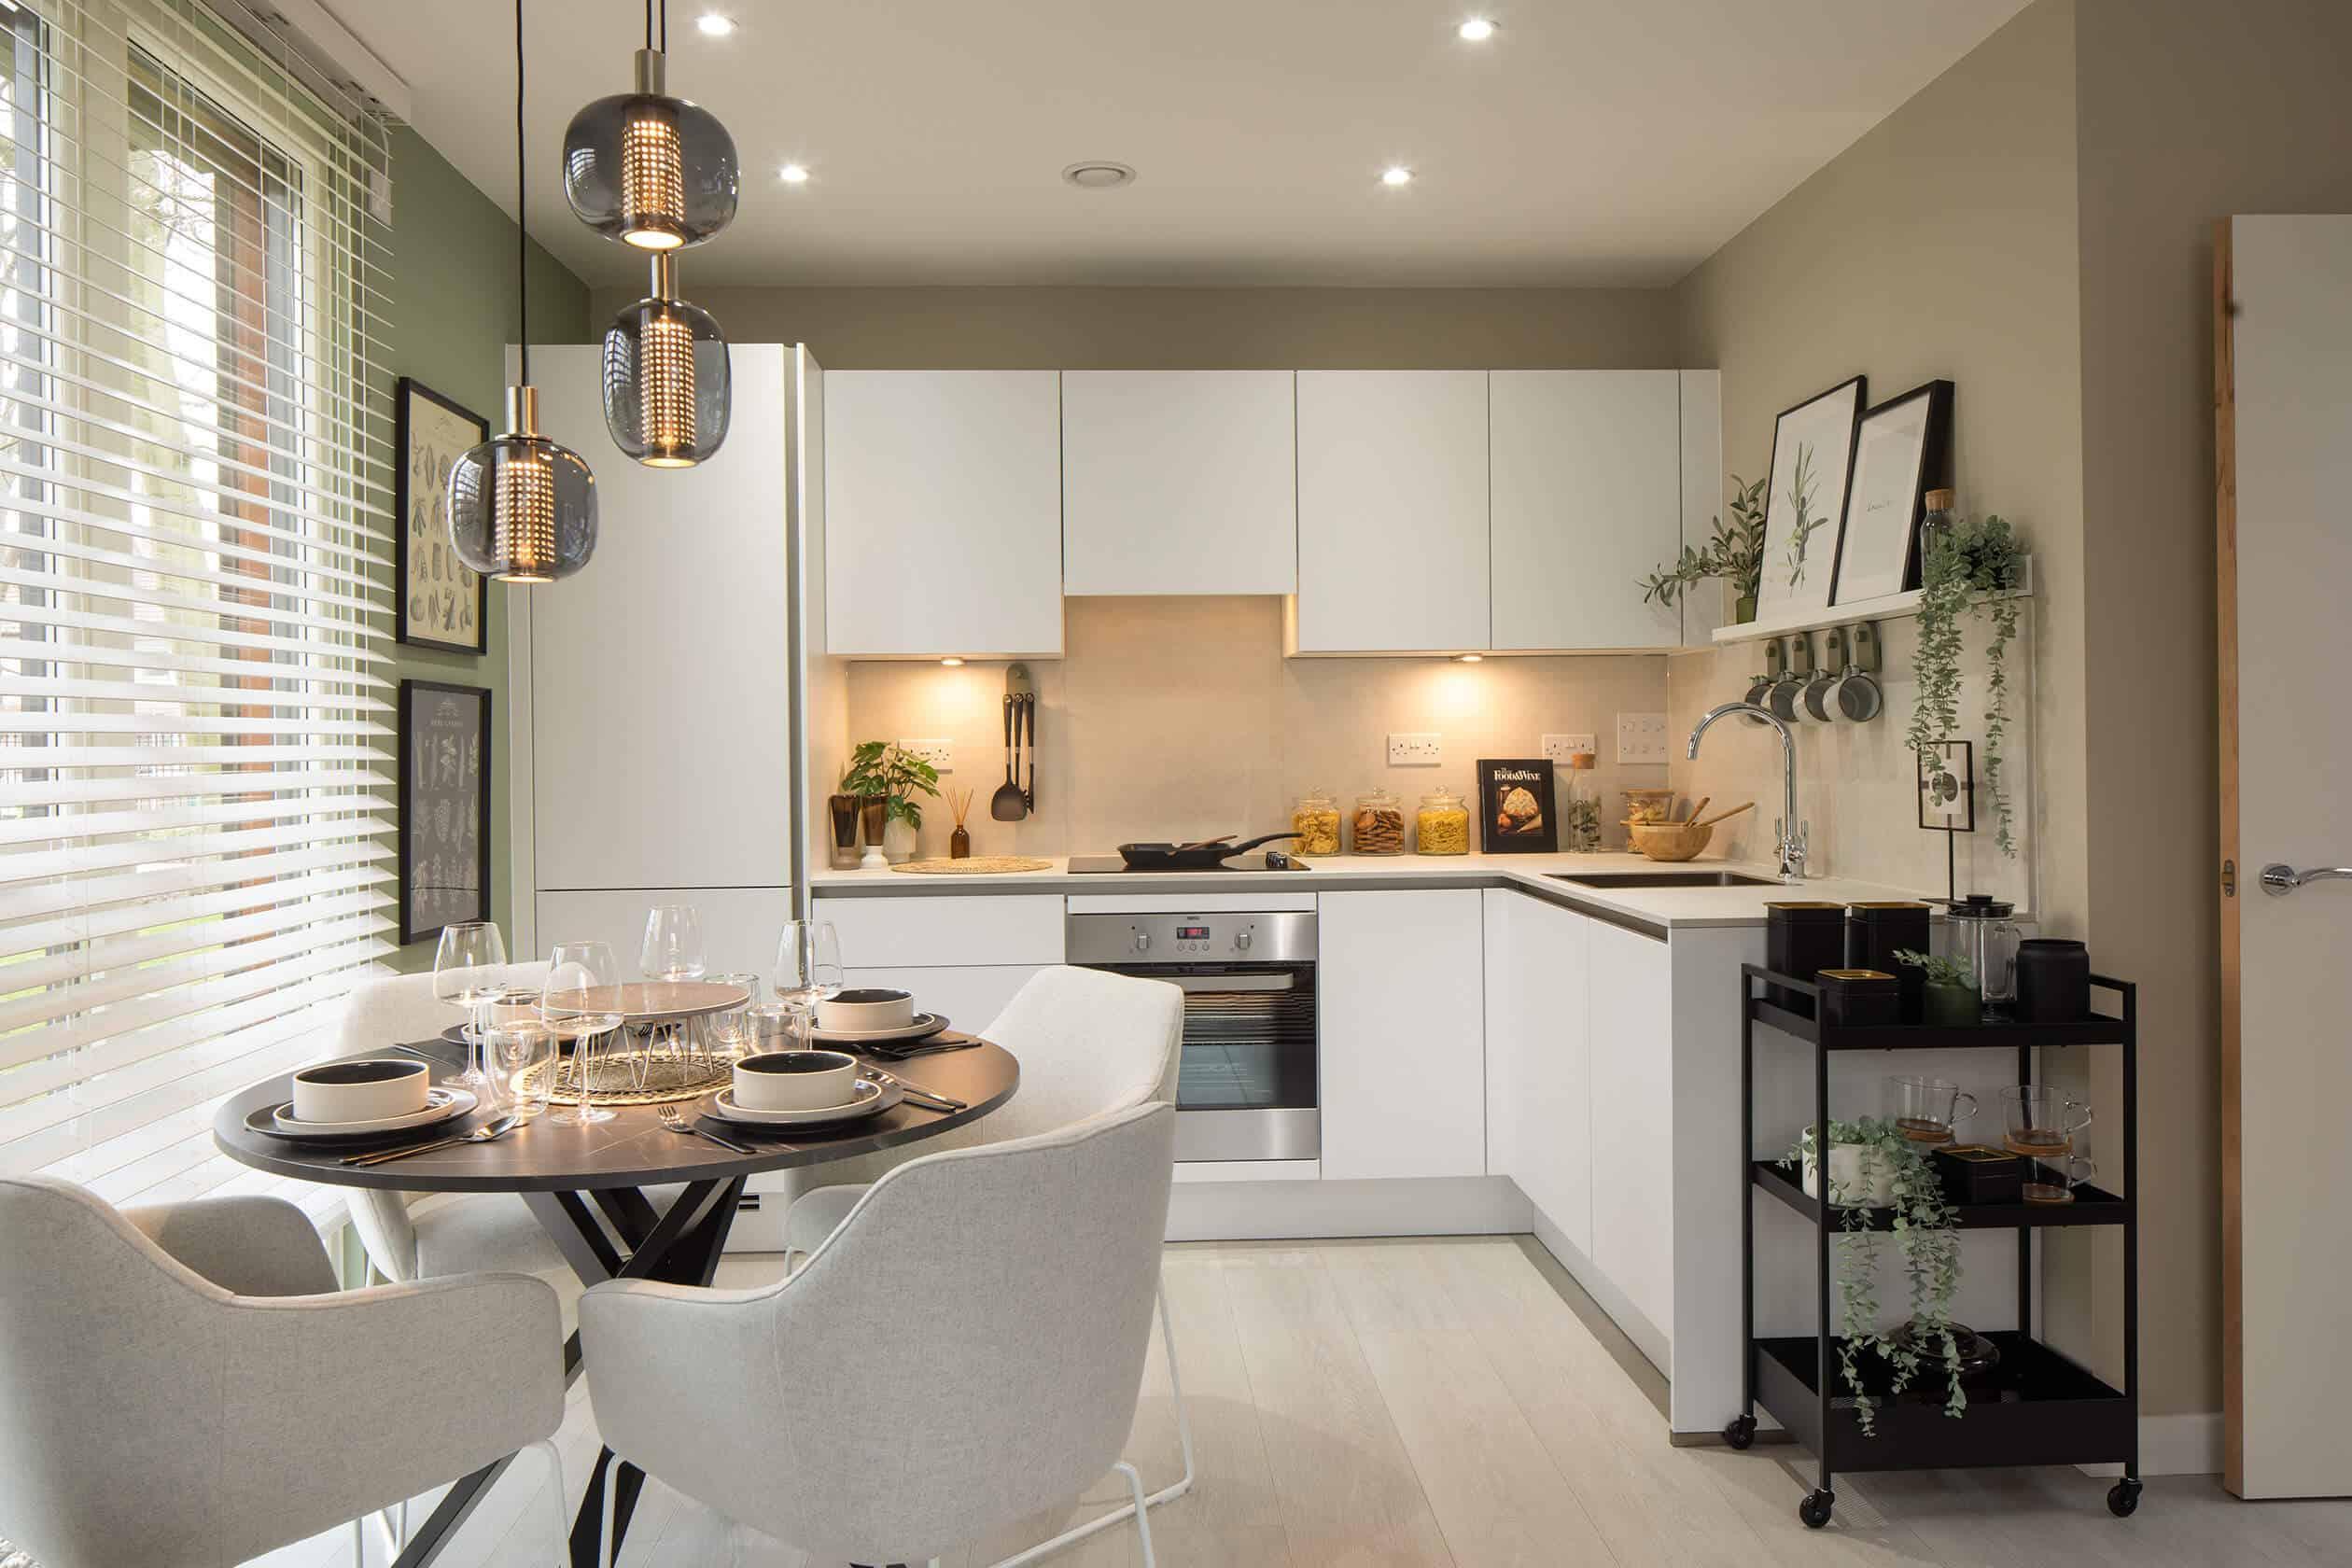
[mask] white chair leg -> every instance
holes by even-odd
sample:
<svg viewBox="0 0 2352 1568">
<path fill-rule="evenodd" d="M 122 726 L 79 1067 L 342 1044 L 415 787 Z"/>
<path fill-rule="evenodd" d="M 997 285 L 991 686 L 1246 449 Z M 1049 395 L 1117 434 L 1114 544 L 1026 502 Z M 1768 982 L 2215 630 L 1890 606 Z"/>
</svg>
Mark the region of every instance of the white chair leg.
<svg viewBox="0 0 2352 1568">
<path fill-rule="evenodd" d="M 602 1554 L 602 1568 L 614 1568 L 614 1535 L 621 1460 L 616 1456 L 607 1472 L 603 1501 Z"/>
<path fill-rule="evenodd" d="M 1156 1568 L 1151 1533 L 1148 1506 L 1140 1473 L 1134 1465 L 1122 1460 L 1113 1467 L 1126 1475 L 1134 1499 L 1133 1513 L 1141 1542 L 1143 1568 Z"/>
<path fill-rule="evenodd" d="M 355 1519 L 350 1525 L 350 1557 L 351 1568 L 366 1568 L 365 1539 L 364 1520 Z"/>
<path fill-rule="evenodd" d="M 384 1547 L 385 1561 L 388 1563 L 396 1561 L 404 1544 L 404 1531 L 395 1531 L 391 1509 L 385 1508 L 369 1516 L 376 1530 Z"/>
<path fill-rule="evenodd" d="M 1156 1288 L 1157 1308 L 1166 1354 L 1184 1467 L 1180 1480 L 1147 1496 L 1141 1492 L 1139 1476 L 1124 1462 L 1118 1466 L 1137 1481 L 1137 1501 L 1124 1504 L 1110 1512 L 994 1564 L 992 1568 L 1017 1568 L 1134 1516 L 1146 1538 L 1146 1556 L 1149 1561 L 1148 1525 L 1141 1519 L 1144 1511 L 1184 1495 L 1195 1486 L 1196 1475 L 1193 1441 L 1182 1388 L 1172 1328 L 1163 1279 Z"/>
<path fill-rule="evenodd" d="M 553 1561 L 557 1568 L 568 1568 L 570 1561 L 569 1526 L 567 1488 L 561 1456 L 552 1440 L 543 1440 L 532 1446 L 544 1455 L 550 1469 L 547 1486 L 551 1499 L 549 1518 L 553 1534 Z"/>
</svg>

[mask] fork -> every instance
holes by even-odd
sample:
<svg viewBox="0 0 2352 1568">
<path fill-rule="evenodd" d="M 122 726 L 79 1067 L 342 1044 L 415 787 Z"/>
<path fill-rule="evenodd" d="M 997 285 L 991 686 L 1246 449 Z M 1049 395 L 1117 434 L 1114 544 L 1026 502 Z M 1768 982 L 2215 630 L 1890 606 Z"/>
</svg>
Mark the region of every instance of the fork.
<svg viewBox="0 0 2352 1568">
<path fill-rule="evenodd" d="M 658 1108 L 658 1116 L 664 1126 L 672 1132 L 701 1138 L 712 1143 L 738 1154 L 750 1155 L 757 1152 L 749 1146 L 717 1135 L 687 1122 L 675 1105 L 663 1105 Z"/>
</svg>

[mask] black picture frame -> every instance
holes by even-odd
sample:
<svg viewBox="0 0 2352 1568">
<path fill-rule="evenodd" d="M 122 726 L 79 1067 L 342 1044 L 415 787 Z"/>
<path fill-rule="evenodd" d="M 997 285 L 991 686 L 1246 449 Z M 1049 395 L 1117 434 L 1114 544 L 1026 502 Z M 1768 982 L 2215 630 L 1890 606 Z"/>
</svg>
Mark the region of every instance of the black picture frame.
<svg viewBox="0 0 2352 1568">
<path fill-rule="evenodd" d="M 452 640 L 420 632 L 413 628 L 411 601 L 413 477 L 418 454 L 413 450 L 417 433 L 412 407 L 419 399 L 455 419 L 469 422 L 477 433 L 474 445 L 489 440 L 489 423 L 484 417 L 410 376 L 397 379 L 394 402 L 395 441 L 395 637 L 399 644 L 478 656 L 486 652 L 488 577 L 475 575 L 474 639 L 470 642 Z"/>
<path fill-rule="evenodd" d="M 1841 537 L 1862 413 L 1867 405 L 1868 378 L 1859 372 L 1795 403 L 1777 414 L 1767 481 L 1764 552 L 1758 584 L 1757 617 L 1765 620 L 1829 608 L 1835 581 L 1826 581 L 1818 603 L 1784 583 L 1779 589 L 1786 530 L 1777 525 L 1785 503 L 1779 462 L 1784 434 L 1792 423 L 1809 418 L 1834 419 L 1841 404 L 1844 415 L 1839 481 L 1833 503 L 1826 498 L 1823 525 L 1834 526 Z M 1839 542 L 1833 539 L 1827 555 L 1833 580 Z M 1796 442 L 1799 457 L 1804 443 Z M 1807 550 L 1807 570 L 1813 557 Z"/>
<path fill-rule="evenodd" d="M 1934 743 L 1934 749 L 1941 754 L 1946 765 L 1931 769 L 1927 754 L 1920 752 L 1917 763 L 1917 793 L 1918 825 L 1922 830 L 1952 833 L 1975 832 L 1976 801 L 1973 772 L 1973 742 L 1962 740 Z M 1930 802 L 1939 798 L 1953 800 L 1966 809 L 1930 814 Z"/>
<path fill-rule="evenodd" d="M 1528 759 L 1479 759 L 1475 764 L 1482 853 L 1556 853 L 1558 838 L 1554 763 L 1547 758 Z M 1534 798 L 1538 812 L 1533 819 L 1504 812 L 1505 804 L 1512 791 L 1524 790 Z M 1517 830 L 1507 824 L 1517 819 L 1530 825 Z"/>
<path fill-rule="evenodd" d="M 492 722 L 494 693 L 487 688 L 420 679 L 404 679 L 399 683 L 397 720 L 399 766 L 398 812 L 399 939 L 401 945 L 433 938 L 448 924 L 490 919 Z M 427 734 L 420 734 L 420 700 L 454 698 L 477 702 L 469 731 L 477 748 L 469 774 L 460 752 L 455 781 L 446 784 L 436 771 L 434 759 L 420 755 L 420 743 L 455 730 L 445 704 L 438 702 Z M 453 847 L 449 838 L 460 827 L 459 811 L 472 827 L 472 853 L 467 857 L 462 833 Z M 471 885 L 444 881 L 452 863 L 470 867 Z M 433 806 L 441 801 L 455 802 L 451 812 L 437 813 Z M 420 893 L 430 897 L 430 906 L 420 904 Z M 430 847 L 420 855 L 420 841 Z"/>
<path fill-rule="evenodd" d="M 1857 478 L 1869 445 L 1869 431 L 1873 422 L 1895 418 L 1924 399 L 1926 404 L 1918 447 L 1912 456 L 1910 506 L 1900 518 L 1902 537 L 1897 545 L 1903 560 L 1897 587 L 1884 592 L 1907 592 L 1920 587 L 1923 564 L 1918 557 L 1917 540 L 1927 492 L 1952 485 L 1952 426 L 1956 387 L 1952 380 L 1937 378 L 1865 410 L 1856 425 L 1853 469 L 1831 585 L 1831 606 L 1848 603 L 1848 565 L 1857 536 L 1857 520 L 1853 514 Z"/>
</svg>

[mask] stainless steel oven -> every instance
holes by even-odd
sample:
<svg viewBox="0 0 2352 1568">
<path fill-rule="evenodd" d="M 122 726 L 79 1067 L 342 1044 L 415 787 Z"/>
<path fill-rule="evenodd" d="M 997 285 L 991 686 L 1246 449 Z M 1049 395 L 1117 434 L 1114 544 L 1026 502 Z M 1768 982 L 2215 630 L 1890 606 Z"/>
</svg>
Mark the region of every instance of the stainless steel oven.
<svg viewBox="0 0 2352 1568">
<path fill-rule="evenodd" d="M 1075 914 L 1067 917 L 1067 962 L 1076 965 L 1164 980 L 1183 989 L 1185 1002 L 1177 1107 L 1176 1157 L 1186 1162 L 1312 1159 L 1319 1155 L 1315 914 L 1295 912 L 1167 914 Z"/>
</svg>

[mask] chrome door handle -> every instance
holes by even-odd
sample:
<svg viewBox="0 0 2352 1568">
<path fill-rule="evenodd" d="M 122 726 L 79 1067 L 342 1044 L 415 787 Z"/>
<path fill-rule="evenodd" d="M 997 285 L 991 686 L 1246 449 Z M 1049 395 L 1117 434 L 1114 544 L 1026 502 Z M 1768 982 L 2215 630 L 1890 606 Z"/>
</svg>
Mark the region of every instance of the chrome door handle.
<svg viewBox="0 0 2352 1568">
<path fill-rule="evenodd" d="M 2260 883 L 2266 894 L 2273 896 L 2282 896 L 2297 889 L 2311 882 L 2329 879 L 2352 879 L 2352 867 L 2323 867 L 2299 872 L 2288 864 L 2275 862 L 2263 867 L 2259 875 Z"/>
</svg>

